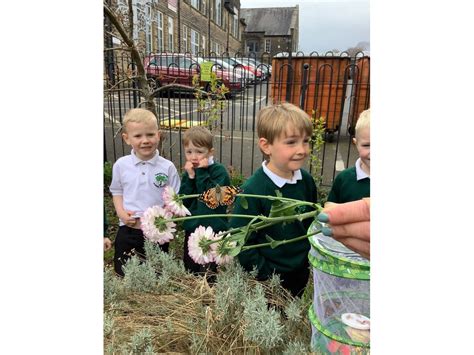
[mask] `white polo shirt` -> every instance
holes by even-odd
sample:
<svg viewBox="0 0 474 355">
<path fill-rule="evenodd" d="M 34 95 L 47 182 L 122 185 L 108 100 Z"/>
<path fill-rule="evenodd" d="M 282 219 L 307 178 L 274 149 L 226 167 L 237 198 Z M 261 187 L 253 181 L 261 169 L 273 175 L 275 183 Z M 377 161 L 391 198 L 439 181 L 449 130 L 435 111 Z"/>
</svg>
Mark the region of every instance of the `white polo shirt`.
<svg viewBox="0 0 474 355">
<path fill-rule="evenodd" d="M 293 172 L 293 176 L 292 179 L 289 179 L 283 178 L 277 175 L 270 170 L 266 165 L 266 161 L 262 161 L 262 167 L 265 174 L 271 179 L 274 184 L 280 188 L 286 184 L 286 183 L 291 184 L 296 184 L 298 180 L 302 180 L 302 175 L 300 169 L 297 170 Z"/>
<path fill-rule="evenodd" d="M 178 193 L 180 186 L 180 179 L 176 168 L 172 162 L 160 156 L 157 149 L 155 156 L 149 160 L 143 161 L 138 158 L 133 150 L 131 154 L 118 159 L 113 166 L 112 182 L 109 189 L 112 195 L 121 195 L 123 198 L 123 208 L 126 210 L 135 211 L 140 215 L 148 208 L 155 205 L 163 206 L 162 192 L 165 186 L 170 185 Z M 120 226 L 124 224 L 120 219 Z"/>
</svg>

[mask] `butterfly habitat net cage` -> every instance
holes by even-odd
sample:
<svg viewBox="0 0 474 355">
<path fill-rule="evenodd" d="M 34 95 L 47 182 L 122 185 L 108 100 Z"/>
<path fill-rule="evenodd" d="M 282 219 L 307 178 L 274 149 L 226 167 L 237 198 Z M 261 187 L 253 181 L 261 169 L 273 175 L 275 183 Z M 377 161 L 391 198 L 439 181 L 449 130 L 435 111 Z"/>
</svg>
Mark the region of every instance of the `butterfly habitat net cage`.
<svg viewBox="0 0 474 355">
<path fill-rule="evenodd" d="M 312 328 L 311 348 L 317 353 L 330 354 L 370 354 L 370 262 L 361 256 L 330 237 L 326 237 L 321 232 L 310 237 L 311 250 L 308 257 L 313 270 L 314 286 L 313 302 L 308 312 Z M 320 229 L 321 224 L 315 220 L 309 229 L 310 233 Z"/>
</svg>

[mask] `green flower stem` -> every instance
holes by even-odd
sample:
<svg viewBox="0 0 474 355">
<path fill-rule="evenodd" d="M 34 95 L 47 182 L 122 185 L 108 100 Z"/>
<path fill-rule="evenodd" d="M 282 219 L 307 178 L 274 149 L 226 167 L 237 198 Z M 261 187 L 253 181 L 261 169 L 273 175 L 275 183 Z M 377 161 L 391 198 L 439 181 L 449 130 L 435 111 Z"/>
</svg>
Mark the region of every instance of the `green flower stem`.
<svg viewBox="0 0 474 355">
<path fill-rule="evenodd" d="M 286 220 L 294 220 L 295 216 L 272 217 L 258 216 L 252 216 L 255 217 L 260 217 L 265 219 L 261 221 L 250 227 L 250 233 L 257 231 L 257 230 L 265 228 L 275 224 L 280 223 Z M 216 235 L 217 237 L 223 235 L 231 234 L 235 232 L 239 232 L 248 226 L 246 225 L 241 227 L 240 227 L 229 230 Z M 297 218 L 302 220 L 316 215 L 317 211 L 313 211 L 302 214 Z M 207 246 L 220 241 L 204 241 L 203 243 Z M 319 231 L 306 236 L 310 236 L 319 232 Z M 303 236 L 298 238 L 304 239 Z M 232 238 L 229 237 L 225 239 Z"/>
<path fill-rule="evenodd" d="M 270 246 L 273 244 L 276 247 L 282 245 L 291 243 L 306 239 L 321 232 L 319 229 L 318 231 L 301 236 L 296 238 L 290 239 L 285 239 L 280 241 L 276 241 L 264 243 L 253 245 L 247 246 L 243 246 L 241 250 L 243 251 L 256 248 Z"/>
<path fill-rule="evenodd" d="M 260 219 L 267 219 L 270 217 L 260 216 L 251 215 L 231 214 L 214 214 L 210 215 L 189 216 L 174 218 L 164 220 L 163 224 L 164 223 L 171 222 L 179 222 L 194 219 L 210 218 L 235 217 L 252 219 L 256 217 Z"/>
<path fill-rule="evenodd" d="M 297 200 L 289 198 L 280 197 L 276 196 L 262 195 L 250 194 L 240 193 L 236 196 L 255 198 L 262 198 L 272 200 L 283 201 L 292 202 L 296 204 L 297 205 L 306 205 L 314 207 L 317 211 L 322 210 L 322 208 L 319 204 L 306 201 Z M 191 195 L 177 195 L 176 201 L 177 200 L 181 200 L 191 198 L 196 198 L 200 196 L 200 194 L 193 194 Z"/>
</svg>

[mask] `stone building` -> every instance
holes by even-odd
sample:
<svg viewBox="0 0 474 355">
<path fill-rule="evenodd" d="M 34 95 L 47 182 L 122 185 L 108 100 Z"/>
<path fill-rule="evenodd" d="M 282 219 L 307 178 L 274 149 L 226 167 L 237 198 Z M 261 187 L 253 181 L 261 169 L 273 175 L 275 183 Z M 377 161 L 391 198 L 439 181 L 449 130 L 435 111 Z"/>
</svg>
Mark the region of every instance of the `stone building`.
<svg viewBox="0 0 474 355">
<path fill-rule="evenodd" d="M 252 8 L 241 8 L 241 17 L 246 25 L 245 31 L 242 37 L 242 44 L 241 51 L 246 54 L 255 53 L 257 58 L 261 58 L 264 53 L 269 53 L 270 57 L 280 52 L 297 51 L 299 38 L 299 5 L 293 7 Z"/>
<path fill-rule="evenodd" d="M 188 52 L 197 55 L 221 54 L 228 51 L 231 55 L 240 51 L 243 25 L 239 20 L 240 14 L 240 0 L 133 0 L 134 18 L 134 39 L 140 43 L 142 48 L 146 53 L 157 52 Z M 126 0 L 116 0 L 118 6 L 126 10 L 128 5 Z"/>
</svg>

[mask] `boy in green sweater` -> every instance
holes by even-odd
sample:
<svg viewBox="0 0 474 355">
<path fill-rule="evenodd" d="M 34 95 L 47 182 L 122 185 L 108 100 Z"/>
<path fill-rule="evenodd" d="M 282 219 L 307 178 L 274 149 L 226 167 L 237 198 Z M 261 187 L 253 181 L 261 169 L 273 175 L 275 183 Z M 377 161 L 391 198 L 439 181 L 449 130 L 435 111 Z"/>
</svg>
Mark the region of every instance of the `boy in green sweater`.
<svg viewBox="0 0 474 355">
<path fill-rule="evenodd" d="M 267 106 L 260 111 L 257 118 L 258 145 L 265 158 L 263 164 L 242 186 L 245 194 L 271 195 L 275 197 L 278 189 L 284 197 L 307 201 L 316 202 L 317 190 L 313 179 L 310 174 L 301 168 L 310 154 L 310 146 L 309 142 L 312 134 L 312 126 L 310 118 L 304 111 L 289 103 Z M 241 265 L 249 272 L 256 266 L 258 273 L 258 279 L 263 280 L 268 278 L 274 273 L 279 274 L 282 286 L 291 292 L 293 296 L 301 296 L 308 281 L 309 273 L 308 253 L 310 248 L 309 241 L 305 239 L 298 242 L 286 244 L 277 248 L 264 247 L 247 250 L 240 253 L 238 259 Z M 284 225 L 280 223 L 255 232 L 250 235 L 246 245 L 253 245 L 267 242 L 265 234 L 276 240 L 295 238 L 306 234 L 311 221 L 309 219 Z M 261 215 L 269 216 L 272 201 L 265 199 L 247 198 L 248 209 L 244 209 L 238 201 L 234 203 L 234 214 Z M 248 223 L 248 219 L 235 217 L 230 220 L 231 228 L 243 226 Z M 303 210 L 299 213 L 308 212 Z"/>
<path fill-rule="evenodd" d="M 179 194 L 200 194 L 217 185 L 226 186 L 230 184 L 230 178 L 224 165 L 213 161 L 213 155 L 214 151 L 212 133 L 206 128 L 199 126 L 194 126 L 187 130 L 183 136 L 183 143 L 185 152 L 186 162 L 184 166 L 185 171 L 182 177 Z M 185 268 L 189 271 L 195 273 L 203 272 L 209 268 L 215 271 L 216 267 L 215 262 L 210 265 L 200 265 L 194 262 L 187 252 L 189 251 L 188 244 L 190 234 L 194 232 L 197 227 L 201 225 L 205 227 L 211 226 L 215 232 L 228 230 L 227 218 L 205 218 L 186 220 L 183 225 L 185 232 L 184 251 L 183 260 Z M 226 214 L 226 206 L 220 206 L 214 209 L 208 207 L 197 199 L 185 199 L 183 202 L 190 212 L 192 216 L 212 214 Z"/>
<path fill-rule="evenodd" d="M 328 196 L 328 202 L 336 203 L 344 203 L 359 200 L 366 197 L 370 197 L 370 109 L 361 112 L 355 128 L 355 137 L 353 141 L 356 146 L 359 156 L 353 167 L 344 170 L 337 175 Z M 330 205 L 328 203 L 324 206 Z"/>
</svg>

